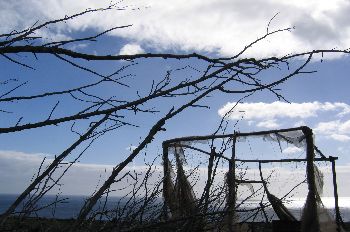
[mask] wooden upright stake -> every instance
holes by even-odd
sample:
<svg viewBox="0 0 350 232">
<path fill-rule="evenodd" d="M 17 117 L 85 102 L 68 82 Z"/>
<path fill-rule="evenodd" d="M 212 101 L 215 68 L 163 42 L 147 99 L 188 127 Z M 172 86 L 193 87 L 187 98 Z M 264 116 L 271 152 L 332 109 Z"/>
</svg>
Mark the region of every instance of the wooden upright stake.
<svg viewBox="0 0 350 232">
<path fill-rule="evenodd" d="M 340 232 L 341 218 L 339 207 L 338 200 L 338 196 L 337 185 L 336 178 L 335 161 L 335 157 L 330 156 L 329 159 L 331 160 L 332 166 L 333 184 L 334 195 L 335 203 L 336 219 L 337 227 L 337 231 Z"/>
<path fill-rule="evenodd" d="M 233 136 L 233 138 L 231 162 L 229 162 L 229 170 L 227 175 L 228 193 L 227 206 L 228 204 L 228 224 L 229 230 L 230 232 L 234 231 L 235 217 L 235 213 L 236 195 L 236 191 L 235 170 L 235 162 L 236 140 L 237 138 L 235 133 Z"/>
<path fill-rule="evenodd" d="M 307 173 L 308 193 L 305 207 L 307 211 L 304 210 L 302 225 L 302 232 L 320 232 L 318 217 L 317 208 L 317 204 L 316 200 L 317 194 L 315 179 L 314 170 L 314 151 L 313 134 L 311 129 L 307 127 L 302 127 L 302 130 L 305 136 L 306 142 L 306 147 L 307 145 L 306 151 L 307 167 L 306 165 Z"/>
</svg>

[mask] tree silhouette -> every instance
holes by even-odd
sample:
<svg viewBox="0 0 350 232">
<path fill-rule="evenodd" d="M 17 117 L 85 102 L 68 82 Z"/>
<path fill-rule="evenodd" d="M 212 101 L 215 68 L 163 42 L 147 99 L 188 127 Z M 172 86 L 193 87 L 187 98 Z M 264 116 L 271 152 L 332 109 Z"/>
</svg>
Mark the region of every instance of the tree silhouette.
<svg viewBox="0 0 350 232">
<path fill-rule="evenodd" d="M 52 163 L 46 167 L 41 167 L 36 177 L 1 217 L 2 223 L 8 218 L 26 197 L 35 194 L 41 197 L 57 184 L 62 176 L 53 179 L 53 174 L 71 153 L 86 142 L 91 142 L 112 131 L 116 133 L 122 127 L 132 127 L 136 125 L 133 120 L 122 116 L 132 112 L 140 119 L 145 114 L 153 114 L 157 120 L 149 129 L 135 149 L 125 156 L 121 163 L 116 164 L 112 172 L 102 185 L 86 202 L 80 212 L 78 219 L 80 223 L 86 218 L 101 197 L 109 192 L 112 184 L 122 177 L 121 173 L 124 169 L 154 138 L 158 133 L 165 130 L 168 121 L 185 111 L 195 110 L 199 107 L 205 107 L 205 100 L 207 96 L 219 93 L 234 95 L 247 96 L 259 91 L 268 91 L 272 93 L 279 99 L 284 99 L 278 88 L 279 85 L 296 76 L 315 72 L 305 69 L 315 55 L 326 53 L 348 53 L 348 50 L 317 50 L 294 54 L 287 54 L 283 57 L 251 58 L 245 56 L 247 50 L 252 49 L 261 41 L 274 34 L 289 32 L 292 28 L 288 28 L 272 31 L 267 30 L 265 35 L 250 43 L 241 51 L 230 57 L 207 56 L 195 53 L 187 54 L 149 53 L 130 55 L 116 55 L 110 54 L 98 55 L 76 51 L 69 46 L 83 42 L 90 43 L 99 43 L 99 39 L 112 31 L 132 26 L 128 25 L 116 27 L 110 29 L 88 37 L 56 41 L 48 41 L 36 35 L 43 29 L 72 20 L 81 16 L 117 8 L 113 5 L 102 9 L 92 9 L 59 19 L 35 24 L 31 27 L 19 31 L 15 30 L 0 36 L 0 54 L 3 62 L 9 61 L 27 69 L 35 69 L 32 64 L 27 64 L 24 60 L 25 55 L 33 55 L 33 61 L 42 55 L 50 55 L 56 59 L 58 68 L 60 60 L 74 67 L 77 72 L 96 76 L 97 80 L 86 83 L 85 79 L 80 86 L 58 90 L 53 90 L 31 95 L 22 94 L 21 90 L 26 88 L 28 82 L 24 82 L 14 86 L 11 79 L 1 82 L 2 92 L 0 96 L 0 114 L 6 114 L 6 110 L 1 108 L 13 104 L 24 102 L 34 102 L 39 100 L 53 98 L 58 100 L 55 105 L 44 105 L 50 114 L 44 119 L 36 119 L 20 117 L 16 123 L 1 122 L 0 131 L 2 135 L 52 126 L 59 126 L 70 122 L 72 133 L 78 133 L 78 138 L 69 147 L 56 156 Z M 162 77 L 152 79 L 148 77 L 150 90 L 142 89 L 136 89 L 127 85 L 125 81 L 133 75 L 125 73 L 150 60 L 162 60 L 175 60 L 181 62 L 183 68 L 167 70 Z M 106 84 L 113 86 L 116 92 L 128 87 L 138 96 L 127 100 L 101 94 Z M 106 62 L 113 61 L 118 62 L 118 68 L 111 73 L 105 74 L 86 65 L 85 61 L 96 62 Z M 65 113 L 61 98 L 70 98 L 70 104 L 77 106 L 75 113 Z M 167 101 L 174 99 L 165 113 L 157 108 L 157 101 Z M 261 78 L 269 70 L 280 71 L 280 76 L 276 79 Z M 73 125 L 82 121 L 89 122 L 84 132 L 76 132 Z M 191 70 L 191 75 L 185 76 L 181 71 L 182 79 L 175 75 L 182 70 Z M 196 60 L 197 68 L 189 64 L 191 60 Z M 52 183 L 46 184 L 50 178 Z M 96 95 L 96 89 L 101 89 Z M 181 102 L 180 105 L 173 102 Z M 61 112 L 57 113 L 59 107 Z"/>
</svg>

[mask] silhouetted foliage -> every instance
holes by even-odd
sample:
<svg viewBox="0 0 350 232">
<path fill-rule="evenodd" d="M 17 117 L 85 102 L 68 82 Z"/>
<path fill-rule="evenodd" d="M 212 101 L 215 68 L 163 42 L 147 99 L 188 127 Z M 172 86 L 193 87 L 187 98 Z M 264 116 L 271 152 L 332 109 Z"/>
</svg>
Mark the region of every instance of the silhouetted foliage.
<svg viewBox="0 0 350 232">
<path fill-rule="evenodd" d="M 162 192 L 162 176 L 154 187 L 149 188 L 147 182 L 152 172 L 152 163 L 143 178 L 138 179 L 136 173 L 124 172 L 125 168 L 154 138 L 160 132 L 164 131 L 169 120 L 187 110 L 195 110 L 199 107 L 205 107 L 205 100 L 208 96 L 219 93 L 239 95 L 242 99 L 258 91 L 269 91 L 279 99 L 285 100 L 277 86 L 296 76 L 315 72 L 306 69 L 315 54 L 332 53 L 348 53 L 348 50 L 318 50 L 295 54 L 287 54 L 283 57 L 249 58 L 245 56 L 247 50 L 252 48 L 261 41 L 276 33 L 288 33 L 292 28 L 287 28 L 274 31 L 267 30 L 265 35 L 250 43 L 241 51 L 230 57 L 207 56 L 195 53 L 185 54 L 151 53 L 128 55 L 116 55 L 112 54 L 98 55 L 76 51 L 69 46 L 83 42 L 90 43 L 98 43 L 98 39 L 112 31 L 132 26 L 126 25 L 113 28 L 88 37 L 57 41 L 48 41 L 37 35 L 40 30 L 92 13 L 117 9 L 115 4 L 102 9 L 92 9 L 59 19 L 37 24 L 19 31 L 16 30 L 0 35 L 0 54 L 3 62 L 9 61 L 27 69 L 36 69 L 33 65 L 25 62 L 26 55 L 32 55 L 34 60 L 44 54 L 56 58 L 58 67 L 61 60 L 73 66 L 78 74 L 94 75 L 97 79 L 88 83 L 84 80 L 80 86 L 58 90 L 54 89 L 31 95 L 21 94 L 19 90 L 25 88 L 28 83 L 23 82 L 13 86 L 16 82 L 12 79 L 1 82 L 0 107 L 0 114 L 6 114 L 5 106 L 25 102 L 33 102 L 44 99 L 59 99 L 54 106 L 44 105 L 49 112 L 46 118 L 31 118 L 19 117 L 16 123 L 1 122 L 0 135 L 18 133 L 25 130 L 34 130 L 45 127 L 71 124 L 71 132 L 78 135 L 77 139 L 54 159 L 48 166 L 42 165 L 32 181 L 1 217 L 2 225 L 6 224 L 7 219 L 12 215 L 20 204 L 26 200 L 24 211 L 18 215 L 24 217 L 37 210 L 36 203 L 55 186 L 60 184 L 60 179 L 94 141 L 104 135 L 112 132 L 117 133 L 119 128 L 139 126 L 130 118 L 122 116 L 132 112 L 139 118 L 146 114 L 153 114 L 157 120 L 149 129 L 135 149 L 125 156 L 122 162 L 115 165 L 110 175 L 96 191 L 85 202 L 75 223 L 75 229 L 82 225 L 90 225 L 93 231 L 96 225 L 89 222 L 109 214 L 104 207 L 96 213 L 93 209 L 103 197 L 107 198 L 110 191 L 119 191 L 111 189 L 111 185 L 125 178 L 130 178 L 134 180 L 127 202 L 114 210 L 114 215 L 107 223 L 99 222 L 100 230 L 116 229 L 115 224 L 123 231 L 132 231 L 154 229 L 150 223 L 158 217 L 157 226 L 162 225 L 162 215 L 153 214 L 149 217 L 150 212 L 161 212 L 162 203 L 157 202 Z M 166 71 L 162 77 L 149 78 L 149 85 L 140 90 L 128 85 L 126 80 L 132 77 L 131 70 L 148 60 L 178 60 L 182 67 Z M 96 62 L 104 62 L 115 61 L 116 70 L 108 74 L 104 74 L 86 65 L 85 61 Z M 105 85 L 113 86 L 116 92 L 123 92 L 127 87 L 137 96 L 132 99 L 102 95 Z M 157 108 L 157 101 L 168 101 L 174 99 L 165 113 Z M 70 104 L 77 106 L 75 112 L 65 113 L 65 102 L 62 98 L 69 98 Z M 262 74 L 271 70 L 280 71 L 278 78 L 261 78 Z M 72 152 L 84 147 L 78 157 L 71 162 L 65 161 Z M 84 120 L 86 130 L 77 132 L 75 125 Z M 188 69 L 192 73 L 188 76 L 176 76 L 179 71 L 183 75 Z M 189 62 L 196 59 L 199 67 L 192 67 Z M 208 206 L 208 195 L 203 195 L 203 202 Z M 59 175 L 54 175 L 58 169 L 63 167 L 64 171 Z M 63 201 L 58 199 L 53 204 Z M 92 91 L 100 88 L 100 92 Z"/>
</svg>

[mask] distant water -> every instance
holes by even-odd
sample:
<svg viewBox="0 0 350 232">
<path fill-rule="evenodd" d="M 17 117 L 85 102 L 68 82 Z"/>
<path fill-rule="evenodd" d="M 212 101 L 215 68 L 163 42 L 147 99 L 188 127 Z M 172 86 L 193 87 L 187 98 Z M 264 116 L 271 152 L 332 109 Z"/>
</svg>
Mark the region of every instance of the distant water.
<svg viewBox="0 0 350 232">
<path fill-rule="evenodd" d="M 58 203 L 55 207 L 51 207 L 45 208 L 37 212 L 37 214 L 31 216 L 36 216 L 40 217 L 51 218 L 67 219 L 76 218 L 80 210 L 84 203 L 86 196 L 60 196 L 60 199 L 67 198 L 63 203 Z M 305 200 L 305 199 L 293 199 L 286 204 L 285 205 L 299 220 Z M 340 212 L 344 221 L 350 221 L 350 197 L 344 197 L 339 199 Z M 17 195 L 11 194 L 0 194 L 0 214 L 4 213 L 7 208 L 15 201 Z M 334 208 L 334 198 L 322 198 L 323 203 L 329 210 L 330 215 L 335 215 Z M 111 209 L 116 206 L 119 201 L 121 201 L 121 197 L 108 197 L 107 208 Z M 56 196 L 52 196 L 48 195 L 43 197 L 41 201 L 39 202 L 40 206 L 43 206 L 54 202 Z M 276 219 L 273 215 L 273 211 L 271 208 L 267 208 L 266 211 L 268 218 Z M 240 217 L 241 219 L 245 218 L 250 215 L 241 212 Z M 264 219 L 263 215 L 258 215 L 257 220 L 263 221 Z M 247 203 L 255 206 L 257 202 L 251 201 Z"/>
<path fill-rule="evenodd" d="M 40 210 L 35 213 L 30 216 L 35 216 L 49 218 L 67 219 L 76 218 L 78 215 L 82 206 L 87 198 L 86 196 L 60 196 L 59 199 L 67 199 L 59 203 L 54 206 L 47 207 Z M 17 195 L 11 194 L 0 194 L 0 214 L 4 213 L 9 206 L 17 199 Z M 39 207 L 45 206 L 55 202 L 56 196 L 52 195 L 45 195 L 38 203 Z M 108 197 L 107 209 L 108 208 L 114 207 L 121 198 L 119 197 Z M 18 211 L 22 210 L 23 205 L 20 204 L 17 210 Z"/>
</svg>

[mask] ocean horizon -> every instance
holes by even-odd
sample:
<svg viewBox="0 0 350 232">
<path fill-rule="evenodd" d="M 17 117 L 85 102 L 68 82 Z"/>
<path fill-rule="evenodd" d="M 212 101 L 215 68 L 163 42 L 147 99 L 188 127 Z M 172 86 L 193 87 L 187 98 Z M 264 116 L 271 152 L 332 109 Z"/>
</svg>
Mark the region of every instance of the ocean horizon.
<svg viewBox="0 0 350 232">
<path fill-rule="evenodd" d="M 34 216 L 46 218 L 69 219 L 76 218 L 85 200 L 89 196 L 79 195 L 60 195 L 58 199 L 65 199 L 64 201 L 55 205 L 40 210 L 29 216 Z M 293 214 L 298 219 L 300 219 L 304 203 L 305 203 L 305 198 L 289 198 L 284 204 Z M 350 197 L 339 197 L 339 206 L 341 215 L 344 222 L 350 222 Z M 16 194 L 0 194 L 0 214 L 4 213 L 9 206 L 15 201 L 18 195 Z M 322 203 L 332 217 L 335 218 L 334 201 L 334 197 L 322 197 Z M 111 209 L 117 205 L 117 203 L 121 201 L 121 197 L 115 196 L 109 196 L 106 207 L 107 209 Z M 39 207 L 47 205 L 54 201 L 57 195 L 45 195 L 39 202 Z M 277 219 L 271 207 L 266 207 L 266 213 L 268 218 L 273 220 Z M 260 202 L 260 200 L 250 200 L 244 203 L 252 208 Z M 259 216 L 255 219 L 258 221 L 264 221 L 265 217 Z M 247 214 L 242 213 L 240 216 L 241 219 L 247 218 Z M 23 206 L 20 204 L 19 209 Z M 239 203 L 238 199 L 237 203 Z"/>
</svg>

